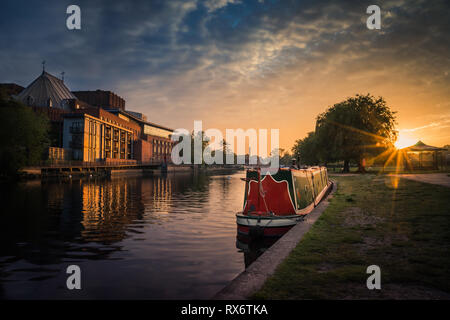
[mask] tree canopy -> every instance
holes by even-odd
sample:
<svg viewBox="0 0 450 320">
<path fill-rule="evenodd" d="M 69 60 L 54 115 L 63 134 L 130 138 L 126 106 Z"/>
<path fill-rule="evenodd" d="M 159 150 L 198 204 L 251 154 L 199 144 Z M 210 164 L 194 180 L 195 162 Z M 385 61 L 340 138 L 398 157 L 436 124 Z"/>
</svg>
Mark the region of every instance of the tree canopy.
<svg viewBox="0 0 450 320">
<path fill-rule="evenodd" d="M 320 160 L 319 155 L 319 149 L 316 140 L 317 140 L 314 132 L 309 132 L 307 136 L 303 139 L 297 139 L 292 149 L 293 154 L 299 164 L 308 165 L 318 165 Z"/>
<path fill-rule="evenodd" d="M 4 120 L 0 128 L 0 176 L 10 176 L 14 174 L 22 167 L 38 163 L 42 158 L 44 151 L 48 145 L 48 139 L 49 121 L 45 116 L 37 114 L 28 107 L 14 100 L 8 100 L 4 98 L 0 100 L 0 118 Z"/>
<path fill-rule="evenodd" d="M 395 114 L 386 103 L 382 97 L 375 98 L 369 94 L 365 95 L 358 95 L 351 97 L 330 107 L 324 113 L 317 115 L 315 132 L 310 132 L 306 138 L 297 140 L 292 150 L 295 155 L 300 158 L 301 163 L 311 165 L 336 161 L 344 161 L 344 171 L 348 173 L 350 160 L 359 164 L 359 171 L 365 172 L 365 158 L 379 154 L 387 148 L 392 146 L 398 133 L 395 129 L 396 119 Z"/>
</svg>

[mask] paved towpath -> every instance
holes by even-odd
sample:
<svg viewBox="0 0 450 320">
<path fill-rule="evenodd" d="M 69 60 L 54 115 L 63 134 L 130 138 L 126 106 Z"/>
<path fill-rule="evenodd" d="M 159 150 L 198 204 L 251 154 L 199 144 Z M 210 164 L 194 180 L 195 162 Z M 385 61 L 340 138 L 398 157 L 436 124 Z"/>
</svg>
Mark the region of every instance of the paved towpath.
<svg viewBox="0 0 450 320">
<path fill-rule="evenodd" d="M 403 178 L 417 181 L 426 183 L 433 184 L 441 185 L 446 187 L 450 187 L 450 177 L 448 173 L 431 173 L 429 174 L 389 174 L 392 176 L 397 176 Z"/>
</svg>

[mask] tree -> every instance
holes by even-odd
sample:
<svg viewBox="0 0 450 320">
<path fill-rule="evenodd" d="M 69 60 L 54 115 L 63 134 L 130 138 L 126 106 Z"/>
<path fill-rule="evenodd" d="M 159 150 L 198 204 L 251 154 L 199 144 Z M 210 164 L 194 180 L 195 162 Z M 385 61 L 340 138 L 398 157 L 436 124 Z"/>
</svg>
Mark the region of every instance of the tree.
<svg viewBox="0 0 450 320">
<path fill-rule="evenodd" d="M 282 156 L 281 156 L 279 161 L 281 165 L 289 166 L 293 163 L 292 162 L 293 155 L 286 151 L 287 152 L 284 152 Z"/>
<path fill-rule="evenodd" d="M 272 150 L 270 155 L 271 157 L 276 156 L 280 157 L 279 158 L 279 164 L 282 165 L 288 166 L 291 165 L 292 155 L 283 148 L 276 148 Z"/>
<path fill-rule="evenodd" d="M 49 122 L 45 116 L 37 114 L 28 107 L 17 101 L 4 99 L 0 99 L 0 118 L 4 120 L 0 128 L 0 174 L 2 177 L 15 175 L 21 167 L 37 164 L 42 158 L 44 151 L 48 146 L 49 140 L 48 136 Z"/>
<path fill-rule="evenodd" d="M 292 152 L 294 156 L 299 164 L 312 165 L 317 165 L 320 161 L 319 159 L 318 148 L 316 140 L 316 136 L 314 132 L 309 132 L 307 136 L 303 139 L 298 139 L 292 148 Z"/>
<path fill-rule="evenodd" d="M 203 130 L 196 133 L 192 130 L 191 137 L 191 151 L 192 149 L 191 156 L 191 163 L 193 164 L 195 163 L 194 159 L 195 155 L 195 142 L 194 144 L 195 139 L 197 139 L 202 142 L 201 143 L 201 155 L 200 153 L 201 160 L 201 164 L 205 164 L 203 154 L 205 149 L 208 148 L 208 143 L 209 145 L 210 138 L 206 136 L 204 131 Z"/>
<path fill-rule="evenodd" d="M 317 117 L 315 135 L 320 158 L 324 161 L 337 160 L 344 160 L 344 172 L 349 172 L 349 163 L 352 160 L 358 163 L 358 172 L 365 172 L 365 160 L 367 156 L 378 154 L 392 145 L 396 138 L 397 134 L 395 127 L 396 122 L 395 113 L 386 104 L 385 100 L 381 97 L 375 98 L 369 94 L 363 95 L 358 95 L 336 104 Z"/>
<path fill-rule="evenodd" d="M 224 138 L 222 141 L 223 151 L 222 149 L 223 164 L 226 165 L 226 156 L 228 153 L 233 154 L 233 164 L 237 163 L 236 162 L 236 157 L 237 157 L 233 150 L 231 150 L 230 146 L 231 146 Z"/>
</svg>

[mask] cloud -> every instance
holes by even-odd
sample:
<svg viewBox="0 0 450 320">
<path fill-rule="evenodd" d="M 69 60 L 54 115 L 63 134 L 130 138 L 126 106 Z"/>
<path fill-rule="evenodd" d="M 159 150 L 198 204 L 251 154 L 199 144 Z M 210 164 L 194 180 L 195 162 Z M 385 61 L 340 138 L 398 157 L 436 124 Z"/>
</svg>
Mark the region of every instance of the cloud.
<svg viewBox="0 0 450 320">
<path fill-rule="evenodd" d="M 449 127 L 450 120 L 446 120 L 448 121 L 437 122 L 433 122 L 419 127 L 407 129 L 401 129 L 398 131 L 405 132 L 414 132 L 425 129 L 430 128 L 436 128 L 440 129 L 444 128 Z"/>
<path fill-rule="evenodd" d="M 65 27 L 65 2 L 48 0 L 45 5 L 7 0 L 0 3 L 0 60 L 0 82 L 11 81 L 26 85 L 39 74 L 42 60 L 47 60 L 47 69 L 55 74 L 65 70 L 67 83 L 72 90 L 105 89 L 115 91 L 126 99 L 128 108 L 146 113 L 151 120 L 175 127 L 188 126 L 195 119 L 202 119 L 210 126 L 271 126 L 286 129 L 280 134 L 292 142 L 313 128 L 315 116 L 329 105 L 352 94 L 368 92 L 389 97 L 408 121 L 420 111 L 416 104 L 442 105 L 448 98 L 449 76 L 449 4 L 445 1 L 381 1 L 382 17 L 382 31 L 369 31 L 365 26 L 367 3 L 356 1 L 251 1 L 182 1 L 78 1 L 82 11 L 82 30 L 78 32 L 68 31 Z M 429 112 L 442 112 L 436 106 Z"/>
<path fill-rule="evenodd" d="M 450 113 L 446 113 L 448 114 L 442 114 L 428 115 L 431 117 L 438 118 L 436 119 L 438 120 L 427 123 L 427 124 L 412 128 L 401 129 L 398 131 L 402 132 L 406 132 L 410 133 L 420 131 L 422 131 L 426 129 L 436 129 L 440 130 L 444 128 L 450 127 Z"/>
<path fill-rule="evenodd" d="M 227 6 L 228 4 L 232 4 L 239 3 L 242 1 L 236 0 L 208 0 L 203 2 L 203 5 L 207 8 L 209 12 L 212 12 Z"/>
</svg>

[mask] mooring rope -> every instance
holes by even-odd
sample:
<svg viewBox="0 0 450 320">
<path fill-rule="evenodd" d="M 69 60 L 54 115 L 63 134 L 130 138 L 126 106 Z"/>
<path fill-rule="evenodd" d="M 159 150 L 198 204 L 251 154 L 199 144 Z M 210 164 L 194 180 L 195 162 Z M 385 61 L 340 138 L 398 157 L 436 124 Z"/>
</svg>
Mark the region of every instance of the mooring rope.
<svg viewBox="0 0 450 320">
<path fill-rule="evenodd" d="M 259 167 L 258 172 L 258 176 L 259 194 L 262 196 L 266 210 L 266 214 L 267 213 L 271 216 L 273 216 L 273 213 L 269 211 L 265 198 L 265 192 L 262 186 L 261 175 L 261 170 Z"/>
</svg>

